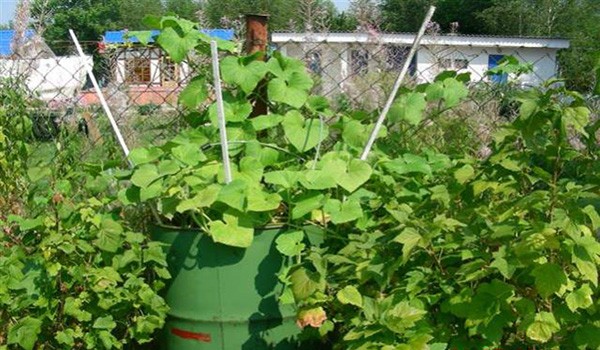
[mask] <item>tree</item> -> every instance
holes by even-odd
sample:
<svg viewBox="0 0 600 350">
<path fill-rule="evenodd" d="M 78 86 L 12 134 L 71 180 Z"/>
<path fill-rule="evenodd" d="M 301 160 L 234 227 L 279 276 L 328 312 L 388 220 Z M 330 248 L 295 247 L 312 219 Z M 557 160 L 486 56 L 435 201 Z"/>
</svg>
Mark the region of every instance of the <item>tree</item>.
<svg viewBox="0 0 600 350">
<path fill-rule="evenodd" d="M 120 29 L 125 28 L 132 30 L 150 29 L 144 25 L 142 20 L 147 15 L 151 15 L 160 16 L 164 14 L 164 9 L 161 0 L 121 0 L 119 6 L 119 15 L 120 19 L 119 21 Z"/>
<path fill-rule="evenodd" d="M 288 29 L 290 23 L 297 19 L 298 7 L 298 2 L 295 0 L 205 0 L 202 5 L 202 9 L 207 18 L 212 26 L 219 27 L 222 18 L 234 19 L 246 14 L 270 14 L 269 25 L 272 30 Z"/>
<path fill-rule="evenodd" d="M 304 31 L 314 31 L 319 32 L 328 31 L 330 27 L 332 18 L 334 18 L 336 11 L 335 6 L 331 0 L 300 0 L 298 3 L 298 13 L 297 18 L 292 20 L 297 24 L 297 30 Z"/>
<path fill-rule="evenodd" d="M 330 21 L 330 30 L 336 32 L 344 32 L 353 31 L 357 29 L 358 24 L 355 17 L 348 12 L 344 11 L 339 13 L 334 14 Z"/>
<path fill-rule="evenodd" d="M 197 13 L 200 9 L 201 5 L 198 1 L 194 0 L 166 0 L 165 7 L 167 13 L 171 12 L 174 13 L 180 17 L 195 21 L 198 19 Z"/>
<path fill-rule="evenodd" d="M 384 29 L 389 31 L 406 32 L 417 32 L 428 10 L 429 6 L 435 5 L 437 9 L 432 20 L 439 24 L 443 31 L 449 31 L 453 23 L 458 23 L 458 32 L 466 34 L 480 34 L 485 33 L 485 29 L 478 14 L 487 9 L 493 5 L 494 0 L 479 0 L 475 1 L 471 0 L 384 0 L 381 5 L 384 22 Z"/>
<path fill-rule="evenodd" d="M 363 31 L 371 31 L 373 30 L 378 31 L 381 29 L 382 19 L 380 8 L 377 0 L 352 0 L 350 3 L 349 12 L 356 20 L 357 26 L 356 30 Z"/>
<path fill-rule="evenodd" d="M 435 4 L 436 0 L 383 0 L 381 4 L 382 18 L 382 29 L 386 31 L 397 32 L 414 32 L 418 31 L 430 5 Z"/>
<path fill-rule="evenodd" d="M 76 1 L 70 0 L 36 0 L 32 8 L 32 16 L 34 21 L 43 20 L 44 23 L 37 23 L 45 28 L 44 34 L 44 38 L 53 51 L 58 54 L 62 54 L 66 52 L 67 47 L 66 43 L 71 41 L 69 36 L 68 29 L 73 29 L 80 41 L 98 41 L 106 30 L 119 28 L 120 8 L 120 0 L 80 0 Z M 53 17 L 46 17 L 43 8 L 51 8 L 53 12 Z"/>
<path fill-rule="evenodd" d="M 600 1 L 593 0 L 494 0 L 493 5 L 478 15 L 481 22 L 487 33 L 501 35 L 540 36 L 563 37 L 571 40 L 571 48 L 560 53 L 560 65 L 562 72 L 562 77 L 566 79 L 569 88 L 585 92 L 590 90 L 594 81 L 594 69 L 600 49 L 600 23 L 597 19 L 600 15 Z"/>
</svg>

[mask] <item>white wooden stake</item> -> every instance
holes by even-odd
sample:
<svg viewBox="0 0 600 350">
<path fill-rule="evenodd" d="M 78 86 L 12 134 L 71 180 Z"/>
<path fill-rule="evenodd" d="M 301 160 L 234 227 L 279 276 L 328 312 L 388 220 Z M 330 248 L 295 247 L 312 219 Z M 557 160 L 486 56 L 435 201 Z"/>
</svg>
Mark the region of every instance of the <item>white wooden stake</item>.
<svg viewBox="0 0 600 350">
<path fill-rule="evenodd" d="M 108 118 L 119 143 L 126 157 L 128 157 L 130 152 L 128 147 L 116 122 L 110 109 L 94 75 L 92 67 L 86 63 L 86 59 L 85 55 L 75 34 L 73 30 L 69 28 L 69 32 L 79 54 L 84 63 L 89 77 L 91 81 L 102 106 Z"/>
<path fill-rule="evenodd" d="M 366 160 L 386 118 L 400 87 L 404 80 L 413 59 L 419 46 L 428 24 L 431 20 L 436 9 L 434 6 L 431 6 L 413 43 L 413 44 L 400 73 L 394 85 L 391 93 L 380 115 L 360 158 L 362 160 Z"/>
<path fill-rule="evenodd" d="M 114 118 L 110 109 L 93 73 L 93 68 L 85 62 L 86 57 L 73 30 L 69 28 L 69 32 L 78 52 L 86 67 L 87 72 L 103 108 L 109 120 L 120 145 L 127 159 L 130 168 L 134 167 L 132 161 L 128 158 L 130 151 Z M 151 205 L 151 211 L 157 223 L 162 225 L 163 223 L 155 207 Z"/>
<path fill-rule="evenodd" d="M 225 118 L 223 100 L 221 84 L 219 64 L 219 59 L 217 45 L 216 41 L 212 40 L 211 44 L 212 64 L 213 70 L 215 92 L 216 96 L 218 123 L 220 134 L 220 139 L 224 168 L 225 182 L 229 184 L 232 180 L 231 170 L 229 156 L 228 143 L 226 129 L 226 122 Z"/>
</svg>

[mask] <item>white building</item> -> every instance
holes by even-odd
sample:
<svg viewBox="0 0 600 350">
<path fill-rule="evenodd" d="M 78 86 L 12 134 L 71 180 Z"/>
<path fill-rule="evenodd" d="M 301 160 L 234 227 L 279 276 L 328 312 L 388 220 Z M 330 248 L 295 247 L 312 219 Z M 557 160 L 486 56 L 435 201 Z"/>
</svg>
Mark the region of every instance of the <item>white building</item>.
<svg viewBox="0 0 600 350">
<path fill-rule="evenodd" d="M 393 80 L 397 76 L 415 38 L 415 34 L 379 34 L 375 36 L 364 33 L 272 33 L 272 41 L 284 54 L 305 60 L 312 72 L 319 76 L 322 93 L 327 94 L 337 91 L 343 91 L 349 85 L 363 84 L 369 86 Z M 496 66 L 504 56 L 512 56 L 524 63 L 530 63 L 533 67 L 533 72 L 520 77 L 520 84 L 526 86 L 536 86 L 549 79 L 558 76 L 558 50 L 569 48 L 569 40 L 557 38 L 532 38 L 481 36 L 451 34 L 449 35 L 427 35 L 422 39 L 420 47 L 412 63 L 410 72 L 415 82 L 419 83 L 431 81 L 436 75 L 445 70 L 456 70 L 460 73 L 471 72 L 471 81 L 485 81 L 502 82 L 506 80 L 507 76 L 486 76 L 486 71 Z M 394 74 L 382 74 L 388 72 Z"/>
<path fill-rule="evenodd" d="M 86 65 L 93 65 L 93 60 L 91 56 L 85 56 L 85 60 L 78 56 L 68 56 L 56 57 L 40 35 L 29 29 L 24 34 L 24 45 L 18 48 L 18 52 L 13 52 L 13 42 L 15 34 L 15 30 L 0 30 L 0 78 L 21 77 L 30 91 L 42 100 L 48 102 L 59 102 L 75 98 L 82 89 L 86 81 L 87 76 Z"/>
</svg>

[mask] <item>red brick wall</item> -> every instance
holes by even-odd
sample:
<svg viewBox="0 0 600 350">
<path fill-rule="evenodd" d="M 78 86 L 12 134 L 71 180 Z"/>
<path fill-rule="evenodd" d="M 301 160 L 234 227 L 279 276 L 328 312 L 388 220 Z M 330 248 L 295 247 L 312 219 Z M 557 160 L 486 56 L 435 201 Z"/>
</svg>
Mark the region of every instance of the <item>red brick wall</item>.
<svg viewBox="0 0 600 350">
<path fill-rule="evenodd" d="M 150 104 L 161 105 L 166 103 L 172 106 L 176 106 L 179 92 L 182 88 L 178 87 L 146 86 L 130 86 L 127 91 L 130 100 L 133 105 L 143 105 Z M 79 99 L 79 103 L 84 106 L 96 105 L 100 103 L 94 89 L 81 92 Z M 110 92 L 104 89 L 103 92 L 108 103 L 110 104 L 111 99 Z"/>
</svg>

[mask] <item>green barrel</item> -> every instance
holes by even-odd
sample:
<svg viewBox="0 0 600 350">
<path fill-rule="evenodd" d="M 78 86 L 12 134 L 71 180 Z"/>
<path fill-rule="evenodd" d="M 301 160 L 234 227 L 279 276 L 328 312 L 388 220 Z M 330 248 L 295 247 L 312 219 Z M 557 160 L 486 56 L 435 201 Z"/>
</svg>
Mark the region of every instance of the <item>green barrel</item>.
<svg viewBox="0 0 600 350">
<path fill-rule="evenodd" d="M 284 230 L 280 228 L 257 230 L 253 243 L 249 248 L 243 249 L 217 244 L 208 236 L 198 231 L 164 227 L 153 227 L 152 239 L 168 244 L 167 258 L 172 278 L 167 286 L 165 296 L 170 310 L 160 345 L 162 350 L 203 350 L 216 349 L 225 350 L 298 349 L 303 348 L 296 339 L 301 330 L 295 325 L 295 311 L 290 307 L 283 307 L 278 304 L 277 295 L 282 289 L 277 277 L 283 263 L 283 258 L 276 250 L 274 241 Z"/>
</svg>

